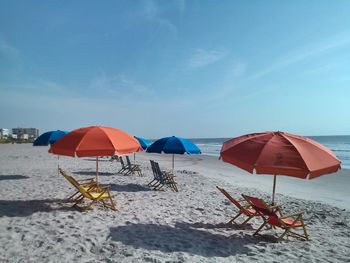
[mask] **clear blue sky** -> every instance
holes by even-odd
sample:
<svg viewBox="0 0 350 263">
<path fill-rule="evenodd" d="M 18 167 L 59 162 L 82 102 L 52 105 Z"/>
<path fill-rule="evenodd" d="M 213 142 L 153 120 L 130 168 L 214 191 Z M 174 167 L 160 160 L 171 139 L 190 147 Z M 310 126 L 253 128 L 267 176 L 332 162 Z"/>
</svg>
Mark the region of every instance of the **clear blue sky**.
<svg viewBox="0 0 350 263">
<path fill-rule="evenodd" d="M 350 134 L 350 1 L 230 1 L 149 1 L 0 1 L 0 128 L 23 127 L 38 127 L 41 132 L 57 129 L 69 130 L 88 125 L 106 125 L 120 128 L 139 136 L 154 138 L 171 135 L 186 137 L 231 137 L 246 133 L 269 130 L 280 130 L 303 135 L 317 135 Z"/>
</svg>

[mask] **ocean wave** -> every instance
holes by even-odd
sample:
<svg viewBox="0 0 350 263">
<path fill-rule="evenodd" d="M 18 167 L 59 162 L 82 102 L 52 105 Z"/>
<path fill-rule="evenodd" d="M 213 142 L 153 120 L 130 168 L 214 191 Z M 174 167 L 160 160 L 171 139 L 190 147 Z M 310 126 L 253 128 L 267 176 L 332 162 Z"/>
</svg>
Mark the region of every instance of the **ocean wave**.
<svg viewBox="0 0 350 263">
<path fill-rule="evenodd" d="M 350 148 L 349 150 L 345 149 L 333 149 L 331 148 L 332 151 L 337 152 L 349 152 L 350 154 Z"/>
</svg>

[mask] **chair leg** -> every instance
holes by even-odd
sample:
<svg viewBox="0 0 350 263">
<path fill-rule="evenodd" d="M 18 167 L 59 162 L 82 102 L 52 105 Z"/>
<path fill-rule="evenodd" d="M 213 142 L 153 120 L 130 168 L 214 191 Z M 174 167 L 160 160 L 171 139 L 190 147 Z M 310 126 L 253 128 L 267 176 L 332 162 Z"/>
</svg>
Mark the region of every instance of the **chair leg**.
<svg viewBox="0 0 350 263">
<path fill-rule="evenodd" d="M 153 184 L 149 186 L 153 188 L 153 190 L 157 190 L 156 189 L 160 184 L 160 183 L 157 179 L 154 184 Z"/>
<path fill-rule="evenodd" d="M 159 183 L 160 182 L 156 179 L 153 179 L 148 185 L 152 187 L 153 187 Z"/>
<path fill-rule="evenodd" d="M 248 216 L 248 218 L 240 225 L 242 226 L 246 225 L 253 217 L 254 216 Z"/>
<path fill-rule="evenodd" d="M 74 201 L 74 196 L 75 196 L 81 192 L 78 191 L 74 193 L 74 194 L 67 198 L 67 200 L 72 201 Z"/>
<path fill-rule="evenodd" d="M 290 230 L 290 228 L 287 228 L 284 232 L 278 239 L 278 241 L 281 241 L 285 235 L 287 235 Z"/>
<path fill-rule="evenodd" d="M 117 211 L 114 200 L 113 199 L 110 195 L 109 197 L 111 202 L 111 208 L 112 210 Z"/>
<path fill-rule="evenodd" d="M 231 219 L 227 224 L 230 224 L 235 223 L 236 225 L 236 222 L 234 220 L 238 218 L 242 213 L 240 211 L 236 216 Z"/>
<path fill-rule="evenodd" d="M 257 235 L 267 223 L 267 222 L 264 218 L 264 223 L 259 227 L 253 235 Z"/>
<path fill-rule="evenodd" d="M 160 183 L 157 187 L 154 188 L 154 190 L 159 190 L 164 187 L 164 184 Z"/>
<path fill-rule="evenodd" d="M 307 232 L 306 227 L 303 222 L 303 229 L 306 240 L 309 240 L 309 237 Z"/>
<path fill-rule="evenodd" d="M 176 183 L 174 183 L 173 182 L 172 187 L 176 192 L 178 192 L 178 189 Z"/>
<path fill-rule="evenodd" d="M 93 201 L 89 203 L 86 207 L 83 208 L 84 211 L 90 209 L 92 206 L 93 205 L 97 202 L 97 200 L 93 200 Z"/>
</svg>

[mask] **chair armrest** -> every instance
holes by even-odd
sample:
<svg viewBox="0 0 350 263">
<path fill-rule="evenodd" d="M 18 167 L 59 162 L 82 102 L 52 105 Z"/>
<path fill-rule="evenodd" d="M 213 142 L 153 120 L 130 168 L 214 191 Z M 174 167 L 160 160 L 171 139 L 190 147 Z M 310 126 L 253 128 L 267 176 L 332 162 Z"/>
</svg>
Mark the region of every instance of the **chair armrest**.
<svg viewBox="0 0 350 263">
<path fill-rule="evenodd" d="M 94 178 L 86 178 L 88 179 L 84 179 L 76 180 L 79 182 L 90 181 L 94 181 Z"/>
<path fill-rule="evenodd" d="M 108 190 L 109 192 L 110 186 L 111 185 L 106 185 L 108 186 L 99 187 L 100 190 Z"/>
<path fill-rule="evenodd" d="M 299 217 L 303 215 L 303 212 L 299 212 L 292 214 L 280 217 L 282 219 L 294 217 Z"/>
</svg>

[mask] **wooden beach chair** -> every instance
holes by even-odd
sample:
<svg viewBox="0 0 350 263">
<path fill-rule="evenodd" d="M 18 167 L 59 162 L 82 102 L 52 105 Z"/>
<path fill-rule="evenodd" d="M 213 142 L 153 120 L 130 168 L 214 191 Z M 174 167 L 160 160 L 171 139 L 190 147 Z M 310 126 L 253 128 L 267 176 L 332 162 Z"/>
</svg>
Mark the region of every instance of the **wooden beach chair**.
<svg viewBox="0 0 350 263">
<path fill-rule="evenodd" d="M 160 163 L 154 162 L 153 161 L 155 171 L 158 175 L 158 177 L 162 180 L 159 182 L 163 185 L 165 185 L 171 188 L 175 191 L 178 192 L 177 184 L 174 179 L 174 176 L 171 174 L 164 171 L 161 171 L 159 164 Z"/>
<path fill-rule="evenodd" d="M 123 174 L 126 175 L 130 173 L 129 169 L 128 168 L 124 163 L 122 156 L 120 156 L 119 159 L 119 161 L 122 167 L 117 173 L 119 174 Z"/>
<path fill-rule="evenodd" d="M 94 179 L 94 178 L 83 179 L 81 180 L 77 180 L 73 177 L 67 174 L 63 169 L 59 168 L 59 170 L 60 174 L 76 188 L 76 185 L 78 185 L 82 187 L 86 190 L 88 191 L 97 187 L 98 187 L 97 183 Z M 80 191 L 76 191 L 74 194 L 67 198 L 68 200 L 73 201 L 81 196 Z"/>
<path fill-rule="evenodd" d="M 113 198 L 109 190 L 109 186 L 99 187 L 96 185 L 92 185 L 89 187 L 83 186 L 78 183 L 73 177 L 69 175 L 61 169 L 59 169 L 61 174 L 79 191 L 74 195 L 79 194 L 79 196 L 74 199 L 75 204 L 73 206 L 77 206 L 85 200 L 88 199 L 91 201 L 87 206 L 83 207 L 83 211 L 88 209 L 93 205 L 99 203 L 101 203 L 104 207 L 109 208 L 115 211 L 117 210 L 114 203 Z"/>
<path fill-rule="evenodd" d="M 112 209 L 112 210 L 116 211 L 115 203 L 114 202 L 113 197 L 109 190 L 110 186 L 99 187 L 98 191 L 94 191 L 92 190 L 88 191 L 83 188 L 84 187 L 78 186 L 78 188 L 81 194 L 81 197 L 76 200 L 75 202 L 78 207 L 79 202 L 80 203 L 84 200 L 88 199 L 91 201 L 87 206 L 83 207 L 83 211 L 88 209 L 92 207 L 91 206 L 95 204 L 100 203 L 106 208 Z"/>
<path fill-rule="evenodd" d="M 254 217 L 256 216 L 260 216 L 260 214 L 244 199 L 237 200 L 232 197 L 226 190 L 217 186 L 215 187 L 235 206 L 239 209 L 239 213 L 232 218 L 227 224 L 231 224 L 233 223 L 238 224 L 234 221 L 241 215 L 243 215 L 247 216 L 247 219 L 239 225 L 243 226 Z"/>
<path fill-rule="evenodd" d="M 264 221 L 264 222 L 256 231 L 253 235 L 256 235 L 262 230 L 265 225 L 269 224 L 273 228 L 277 227 L 283 229 L 284 231 L 278 238 L 278 240 L 282 240 L 284 236 L 291 236 L 298 237 L 304 240 L 309 240 L 309 238 L 306 229 L 306 225 L 303 219 L 303 213 L 301 212 L 290 215 L 283 215 L 281 208 L 277 205 L 273 206 L 270 206 L 265 202 L 261 199 L 245 195 L 242 195 L 244 199 L 248 201 L 256 211 L 260 214 Z M 303 231 L 303 233 L 294 232 L 294 229 L 300 229 L 300 227 Z"/>
<path fill-rule="evenodd" d="M 154 190 L 159 190 L 164 186 L 172 187 L 173 182 L 171 182 L 171 179 L 161 171 L 160 172 L 159 165 L 159 164 L 152 160 L 150 160 L 151 165 L 154 178 L 148 185 L 152 187 L 153 187 Z"/>
<path fill-rule="evenodd" d="M 152 160 L 150 160 L 152 170 L 153 174 L 153 180 L 148 183 L 147 185 L 152 187 L 154 188 L 158 185 L 160 184 L 161 179 L 155 169 L 154 165 L 154 161 Z"/>
<path fill-rule="evenodd" d="M 136 171 L 140 177 L 141 175 L 142 177 L 142 171 L 140 167 L 140 165 L 134 164 L 131 163 L 129 156 L 126 156 L 127 164 L 129 170 L 133 175 Z"/>
</svg>

